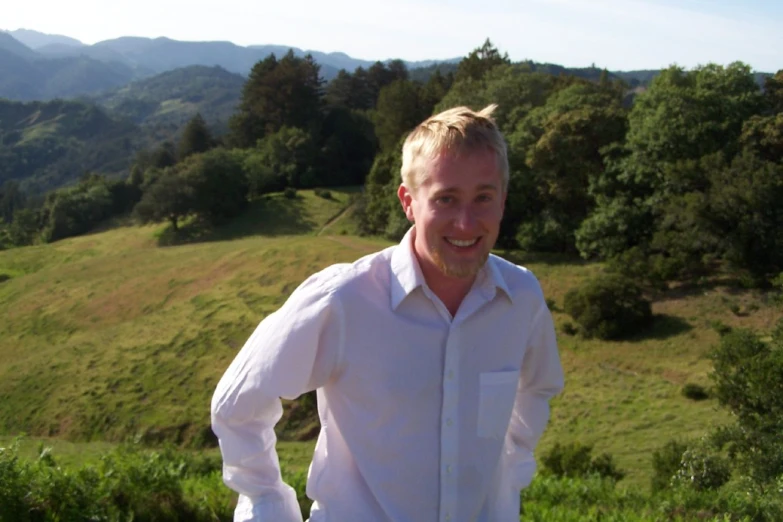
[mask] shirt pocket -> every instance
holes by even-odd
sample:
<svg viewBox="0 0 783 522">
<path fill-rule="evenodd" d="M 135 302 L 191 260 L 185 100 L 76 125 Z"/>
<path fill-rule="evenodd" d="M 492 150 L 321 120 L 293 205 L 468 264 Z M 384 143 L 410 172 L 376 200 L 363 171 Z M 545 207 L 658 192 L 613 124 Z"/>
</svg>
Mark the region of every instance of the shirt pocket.
<svg viewBox="0 0 783 522">
<path fill-rule="evenodd" d="M 513 406 L 515 401 L 519 375 L 518 371 L 485 372 L 479 375 L 479 405 L 477 429 L 479 437 L 492 438 L 503 438 L 507 431 Z"/>
</svg>

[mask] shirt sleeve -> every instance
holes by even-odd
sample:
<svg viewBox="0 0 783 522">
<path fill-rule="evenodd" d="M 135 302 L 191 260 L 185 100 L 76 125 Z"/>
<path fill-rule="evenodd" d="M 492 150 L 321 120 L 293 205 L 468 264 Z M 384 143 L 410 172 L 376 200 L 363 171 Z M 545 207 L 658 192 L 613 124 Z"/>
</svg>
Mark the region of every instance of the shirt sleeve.
<svg viewBox="0 0 783 522">
<path fill-rule="evenodd" d="M 342 308 L 320 274 L 310 278 L 298 288 L 281 308 L 261 322 L 231 364 L 217 386 L 211 405 L 212 428 L 218 438 L 223 460 L 223 478 L 226 485 L 240 494 L 235 514 L 234 522 L 301 522 L 302 518 L 294 490 L 282 481 L 277 453 L 274 427 L 282 415 L 281 398 L 291 399 L 322 386 L 330 379 L 339 361 L 344 331 Z"/>
<path fill-rule="evenodd" d="M 550 414 L 549 400 L 562 391 L 564 384 L 564 376 L 558 352 L 554 326 L 550 311 L 543 302 L 532 322 L 532 327 L 522 364 L 516 398 L 504 446 L 505 459 L 511 481 L 516 490 L 522 490 L 530 484 L 536 468 L 536 462 L 533 453 L 548 422 Z"/>
</svg>

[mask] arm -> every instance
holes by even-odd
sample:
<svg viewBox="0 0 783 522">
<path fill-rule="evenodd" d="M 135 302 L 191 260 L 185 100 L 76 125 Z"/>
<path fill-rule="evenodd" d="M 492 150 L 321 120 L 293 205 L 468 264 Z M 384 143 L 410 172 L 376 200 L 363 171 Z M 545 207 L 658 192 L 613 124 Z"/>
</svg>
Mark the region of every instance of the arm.
<svg viewBox="0 0 783 522">
<path fill-rule="evenodd" d="M 323 272 L 303 283 L 280 309 L 261 322 L 232 363 L 218 384 L 211 405 L 212 428 L 219 440 L 224 463 L 223 474 L 225 484 L 240 494 L 234 522 L 301 522 L 302 518 L 294 490 L 282 481 L 278 459 L 275 449 L 276 437 L 274 427 L 283 414 L 280 397 L 291 399 L 321 386 L 328 381 L 338 362 L 343 338 L 343 315 L 339 303 L 323 285 Z"/>
<path fill-rule="evenodd" d="M 548 422 L 550 413 L 549 400 L 564 388 L 564 376 L 558 353 L 554 327 L 551 315 L 544 302 L 534 317 L 526 351 L 522 364 L 516 398 L 504 446 L 505 458 L 512 481 L 519 490 L 529 486 L 536 468 L 536 464 L 533 452 Z"/>
</svg>

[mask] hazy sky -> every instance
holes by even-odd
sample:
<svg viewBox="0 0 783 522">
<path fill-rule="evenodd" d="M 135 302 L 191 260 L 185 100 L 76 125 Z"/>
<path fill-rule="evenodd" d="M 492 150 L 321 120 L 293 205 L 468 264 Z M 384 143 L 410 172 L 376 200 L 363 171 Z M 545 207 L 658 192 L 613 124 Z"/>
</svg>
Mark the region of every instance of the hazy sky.
<svg viewBox="0 0 783 522">
<path fill-rule="evenodd" d="M 272 2 L 261 0 L 68 0 L 8 0 L 0 15 L 0 28 L 9 30 L 24 28 L 70 36 L 89 44 L 121 36 L 164 36 L 180 40 L 228 40 L 240 45 L 259 44 L 279 44 L 320 51 L 343 51 L 355 58 L 370 59 L 402 58 L 407 60 L 436 59 L 464 56 L 489 37 L 501 51 L 507 52 L 513 61 L 528 59 L 571 66 L 588 66 L 593 63 L 614 70 L 661 68 L 676 63 L 688 68 L 710 62 L 726 64 L 739 59 L 759 71 L 774 72 L 783 68 L 783 0 L 484 0 L 276 0 Z"/>
</svg>

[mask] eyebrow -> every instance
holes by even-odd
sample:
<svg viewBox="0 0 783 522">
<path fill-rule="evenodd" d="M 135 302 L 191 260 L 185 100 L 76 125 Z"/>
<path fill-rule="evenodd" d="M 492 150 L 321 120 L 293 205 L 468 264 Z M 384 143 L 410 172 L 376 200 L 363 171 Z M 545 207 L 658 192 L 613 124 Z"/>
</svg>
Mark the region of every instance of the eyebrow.
<svg viewBox="0 0 783 522">
<path fill-rule="evenodd" d="M 478 186 L 476 191 L 480 192 L 483 191 L 490 191 L 497 192 L 500 190 L 495 185 L 489 184 L 483 184 Z M 448 187 L 443 189 L 442 189 L 435 192 L 435 195 L 448 194 L 453 194 L 461 192 L 458 188 L 454 187 Z"/>
</svg>

